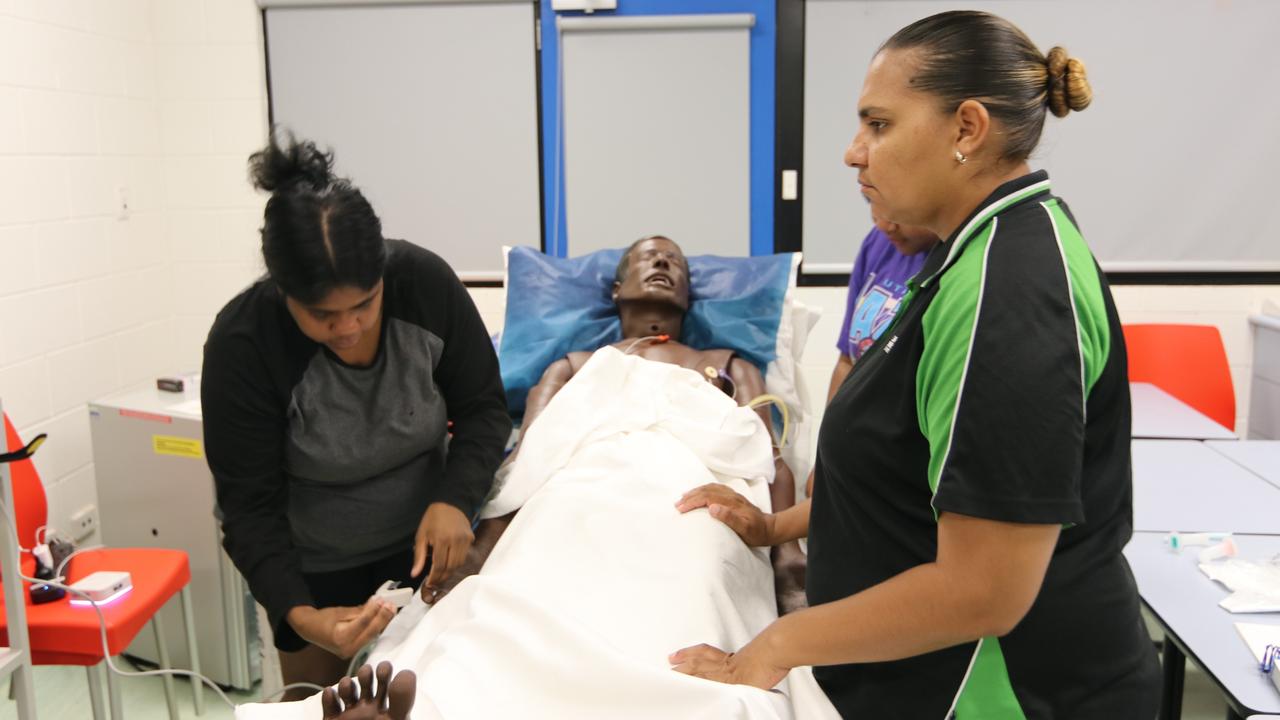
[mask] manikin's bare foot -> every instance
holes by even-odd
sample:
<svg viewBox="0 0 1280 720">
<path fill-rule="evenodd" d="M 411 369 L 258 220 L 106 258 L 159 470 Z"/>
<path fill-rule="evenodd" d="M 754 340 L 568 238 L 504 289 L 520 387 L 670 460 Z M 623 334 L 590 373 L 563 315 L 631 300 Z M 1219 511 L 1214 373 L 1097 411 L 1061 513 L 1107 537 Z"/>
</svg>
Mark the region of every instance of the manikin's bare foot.
<svg viewBox="0 0 1280 720">
<path fill-rule="evenodd" d="M 392 678 L 392 665 L 384 661 L 378 665 L 376 672 L 377 687 L 374 693 L 374 680 L 375 672 L 370 665 L 363 665 L 356 673 L 358 684 L 349 677 L 343 678 L 336 690 L 328 687 L 322 695 L 323 720 L 408 720 L 415 699 L 416 677 L 412 671 L 401 671 Z"/>
</svg>

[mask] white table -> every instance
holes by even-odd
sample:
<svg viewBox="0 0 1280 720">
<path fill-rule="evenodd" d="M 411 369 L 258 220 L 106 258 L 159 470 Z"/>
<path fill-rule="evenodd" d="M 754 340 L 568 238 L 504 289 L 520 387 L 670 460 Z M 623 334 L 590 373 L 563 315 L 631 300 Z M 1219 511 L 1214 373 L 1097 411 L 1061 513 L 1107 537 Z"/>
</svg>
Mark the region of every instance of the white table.
<svg viewBox="0 0 1280 720">
<path fill-rule="evenodd" d="M 1131 566 L 1143 601 L 1164 629 L 1166 634 L 1164 664 L 1166 701 L 1161 718 L 1177 718 L 1180 713 L 1183 655 L 1189 656 L 1224 693 L 1234 718 L 1260 714 L 1280 714 L 1280 694 L 1268 678 L 1258 671 L 1256 660 L 1233 626 L 1237 622 L 1280 625 L 1280 614 L 1231 614 L 1216 604 L 1229 594 L 1224 587 L 1206 577 L 1198 568 L 1196 547 L 1175 555 L 1163 542 L 1163 533 L 1135 533 L 1124 553 Z M 1237 536 L 1240 556 L 1247 559 L 1264 560 L 1280 552 L 1280 536 Z M 1171 693 L 1175 704 L 1169 703 Z"/>
<path fill-rule="evenodd" d="M 1155 385 L 1148 383 L 1132 382 L 1130 386 L 1132 403 L 1132 437 L 1139 438 L 1209 440 L 1233 440 L 1237 438 L 1234 433 Z"/>
<path fill-rule="evenodd" d="M 1213 441 L 1205 443 L 1211 448 L 1274 485 L 1280 488 L 1280 441 L 1270 440 L 1252 440 L 1248 441 Z"/>
<path fill-rule="evenodd" d="M 1134 530 L 1139 531 L 1169 532 L 1220 531 L 1260 534 L 1280 534 L 1280 489 L 1202 442 L 1183 440 L 1133 440 L 1132 444 Z"/>
</svg>

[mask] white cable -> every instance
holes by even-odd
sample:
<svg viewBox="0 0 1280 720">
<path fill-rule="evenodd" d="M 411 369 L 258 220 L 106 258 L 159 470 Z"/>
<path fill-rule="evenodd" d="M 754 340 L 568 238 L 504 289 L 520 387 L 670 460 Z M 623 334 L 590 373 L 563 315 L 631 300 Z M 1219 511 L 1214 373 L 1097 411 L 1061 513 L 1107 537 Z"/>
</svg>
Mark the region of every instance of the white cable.
<svg viewBox="0 0 1280 720">
<path fill-rule="evenodd" d="M 207 677 L 189 670 L 175 669 L 162 669 L 147 671 L 125 671 L 116 667 L 112 660 L 108 641 L 106 621 L 98 602 L 85 593 L 62 583 L 28 577 L 18 572 L 18 578 L 28 583 L 43 584 L 59 588 L 85 600 L 92 606 L 98 617 L 104 660 L 109 670 L 122 677 L 133 676 L 137 677 L 170 675 L 190 677 L 201 681 L 213 689 L 220 699 L 233 710 L 237 707 L 226 695 L 218 685 Z M 261 699 L 265 701 L 294 688 L 303 687 L 323 692 L 323 687 L 310 683 L 292 683 Z M 16 524 L 8 507 L 0 501 L 0 507 L 9 524 L 10 529 L 16 544 Z M 83 548 L 85 550 L 102 548 Z"/>
</svg>

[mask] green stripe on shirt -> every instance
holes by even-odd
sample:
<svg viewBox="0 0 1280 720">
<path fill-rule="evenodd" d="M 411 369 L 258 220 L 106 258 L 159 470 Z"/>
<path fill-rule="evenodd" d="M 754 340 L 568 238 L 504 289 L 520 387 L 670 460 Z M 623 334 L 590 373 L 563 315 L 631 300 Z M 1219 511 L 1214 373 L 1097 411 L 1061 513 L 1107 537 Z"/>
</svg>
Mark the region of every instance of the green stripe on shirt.
<svg viewBox="0 0 1280 720">
<path fill-rule="evenodd" d="M 931 492 L 936 494 L 940 477 L 950 449 L 952 434 L 977 321 L 985 277 L 987 252 L 998 222 L 993 221 L 970 240 L 974 247 L 956 260 L 954 269 L 942 276 L 935 297 L 924 314 L 922 324 L 926 341 L 917 372 L 916 385 L 917 416 L 922 434 L 928 439 L 930 450 L 928 480 Z"/>
<path fill-rule="evenodd" d="M 1066 262 L 1084 368 L 1083 375 L 1086 399 L 1101 375 L 1111 352 L 1110 330 L 1101 282 L 1094 259 L 1080 232 L 1056 199 L 1041 203 L 1048 213 Z"/>
<path fill-rule="evenodd" d="M 973 663 L 956 700 L 954 709 L 956 720 L 1027 720 L 1014 692 L 998 638 L 988 637 L 980 640 Z"/>
</svg>

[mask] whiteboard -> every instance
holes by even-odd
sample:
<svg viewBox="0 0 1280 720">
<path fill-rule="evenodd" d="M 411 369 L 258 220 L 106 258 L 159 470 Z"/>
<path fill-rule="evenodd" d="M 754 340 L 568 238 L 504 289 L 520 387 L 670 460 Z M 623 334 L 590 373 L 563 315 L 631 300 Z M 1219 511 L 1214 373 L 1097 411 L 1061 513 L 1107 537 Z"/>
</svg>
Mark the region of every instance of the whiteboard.
<svg viewBox="0 0 1280 720">
<path fill-rule="evenodd" d="M 1005 0 L 969 3 L 964 7 L 994 12 L 1017 24 L 1044 51 L 1057 44 L 1085 62 L 1094 92 L 1093 106 L 1060 120 L 1049 115 L 1040 147 L 1030 165 L 1050 171 L 1054 192 L 1068 202 L 1103 269 L 1113 271 L 1280 271 L 1280 213 L 1271 212 L 1279 185 L 1269 174 L 1280 165 L 1280 97 L 1269 78 L 1280 22 L 1280 3 L 1269 0 L 1071 0 Z M 856 191 L 856 172 L 842 165 L 842 154 L 857 129 L 857 101 L 867 65 L 882 42 L 910 22 L 957 6 L 935 0 L 810 0 L 806 3 L 803 246 L 809 271 L 847 272 L 870 223 L 867 207 Z"/>
<path fill-rule="evenodd" d="M 712 15 L 627 17 L 561 22 L 566 224 L 569 255 L 578 255 L 604 248 L 624 247 L 640 237 L 659 234 L 673 238 L 687 254 L 746 255 L 750 247 L 750 14 L 719 17 Z"/>
<path fill-rule="evenodd" d="M 382 220 L 384 236 L 412 241 L 441 255 L 465 279 L 501 279 L 503 264 L 502 245 L 541 246 L 534 5 L 528 2 L 330 7 L 268 7 L 265 17 L 271 101 L 274 122 L 335 151 L 337 173 L 347 176 L 363 191 Z"/>
</svg>

